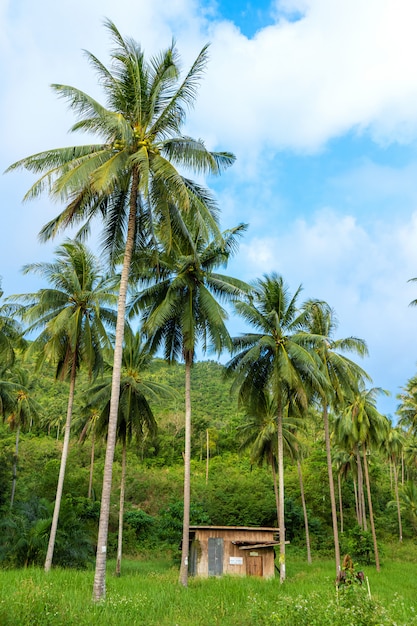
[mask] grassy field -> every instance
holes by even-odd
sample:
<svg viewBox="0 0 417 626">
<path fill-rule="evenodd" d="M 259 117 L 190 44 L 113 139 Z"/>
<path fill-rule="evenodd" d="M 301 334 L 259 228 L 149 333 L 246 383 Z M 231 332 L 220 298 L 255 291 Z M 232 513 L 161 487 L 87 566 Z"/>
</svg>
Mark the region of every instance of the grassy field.
<svg viewBox="0 0 417 626">
<path fill-rule="evenodd" d="M 367 585 L 355 586 L 335 594 L 333 562 L 317 560 L 310 566 L 298 558 L 288 554 L 288 580 L 281 586 L 278 579 L 268 581 L 252 578 L 191 579 L 187 590 L 177 583 L 177 570 L 164 560 L 124 560 L 122 577 L 116 578 L 112 574 L 113 563 L 109 563 L 106 600 L 98 605 L 91 602 L 93 571 L 54 570 L 46 576 L 41 569 L 11 570 L 0 570 L 0 626 L 46 625 L 79 626 L 95 624 L 110 626 L 215 626 L 315 626 L 368 626 L 377 625 L 408 626 L 417 625 L 416 562 L 411 556 L 417 552 L 414 546 L 387 549 L 381 571 L 377 573 L 373 567 L 364 568 L 371 594 L 370 600 Z"/>
</svg>

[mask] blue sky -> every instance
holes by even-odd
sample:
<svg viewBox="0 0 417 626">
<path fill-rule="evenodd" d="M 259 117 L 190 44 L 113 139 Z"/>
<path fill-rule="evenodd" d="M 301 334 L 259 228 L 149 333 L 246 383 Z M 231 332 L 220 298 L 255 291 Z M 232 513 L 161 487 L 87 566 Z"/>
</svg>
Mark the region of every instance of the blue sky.
<svg viewBox="0 0 417 626">
<path fill-rule="evenodd" d="M 417 368 L 417 309 L 407 306 L 417 295 L 417 285 L 406 282 L 417 274 L 417 40 L 415 36 L 417 5 L 414 0 L 283 0 L 250 2 L 202 0 L 143 1 L 77 0 L 57 2 L 53 0 L 0 0 L 0 65 L 2 80 L 0 95 L 0 170 L 22 157 L 47 148 L 83 142 L 83 137 L 67 136 L 73 119 L 63 102 L 58 101 L 48 86 L 55 82 L 72 84 L 101 99 L 101 92 L 81 50 L 88 49 L 106 63 L 109 40 L 102 23 L 105 16 L 113 20 L 123 34 L 136 38 L 150 56 L 176 39 L 186 69 L 206 42 L 210 42 L 210 58 L 195 109 L 189 115 L 186 132 L 204 139 L 210 148 L 232 150 L 237 156 L 236 164 L 219 179 L 206 181 L 217 193 L 224 228 L 246 221 L 250 227 L 228 271 L 249 281 L 273 270 L 282 274 L 293 291 L 302 283 L 304 297 L 325 299 L 336 311 L 339 322 L 338 336 L 359 336 L 367 341 L 371 356 L 362 363 L 373 378 L 373 384 L 391 391 L 391 397 L 380 401 L 380 410 L 393 415 L 397 404 L 395 396 Z M 5 294 L 28 292 L 40 287 L 31 276 L 23 276 L 19 269 L 26 263 L 49 259 L 60 240 L 42 246 L 36 239 L 41 226 L 59 211 L 46 197 L 25 205 L 20 201 L 33 179 L 23 172 L 0 177 L 2 244 L 0 251 L 0 273 Z M 232 320 L 233 333 L 241 331 L 240 321 Z"/>
</svg>

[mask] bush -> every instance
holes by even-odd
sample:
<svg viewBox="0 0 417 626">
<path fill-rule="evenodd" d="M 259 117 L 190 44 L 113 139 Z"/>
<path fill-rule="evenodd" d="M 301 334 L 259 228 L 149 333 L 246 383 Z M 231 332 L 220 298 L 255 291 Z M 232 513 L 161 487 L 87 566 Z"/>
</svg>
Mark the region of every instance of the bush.
<svg viewBox="0 0 417 626">
<path fill-rule="evenodd" d="M 0 562 L 3 567 L 26 567 L 30 565 L 42 566 L 45 560 L 48 543 L 54 505 L 47 500 L 33 496 L 30 500 L 23 502 L 17 502 L 12 510 L 4 511 L 0 524 Z M 58 527 L 56 536 L 53 563 L 65 567 L 83 568 L 93 561 L 94 554 L 94 545 L 91 532 L 86 525 L 82 517 L 82 511 L 76 507 L 73 500 L 62 500 Z"/>
<path fill-rule="evenodd" d="M 261 626 L 344 626 L 350 625 L 361 626 L 379 626 L 393 623 L 387 617 L 385 609 L 379 604 L 368 597 L 364 588 L 359 588 L 357 593 L 353 598 L 349 595 L 340 596 L 336 599 L 330 598 L 325 601 L 322 595 L 313 593 L 307 598 L 301 595 L 297 598 L 281 597 L 271 606 L 271 602 L 265 602 L 255 599 L 252 605 L 251 615 L 252 623 Z"/>
<path fill-rule="evenodd" d="M 374 561 L 373 554 L 373 539 L 370 531 L 364 531 L 361 527 L 357 526 L 341 537 L 341 546 L 342 552 L 351 554 L 353 558 L 363 564 L 369 565 Z"/>
</svg>

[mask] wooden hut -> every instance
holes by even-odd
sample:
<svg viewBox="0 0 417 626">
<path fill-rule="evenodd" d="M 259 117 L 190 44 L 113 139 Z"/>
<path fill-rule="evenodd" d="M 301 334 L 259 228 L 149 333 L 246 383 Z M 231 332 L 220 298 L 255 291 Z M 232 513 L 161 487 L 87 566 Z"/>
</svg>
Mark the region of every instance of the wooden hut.
<svg viewBox="0 0 417 626">
<path fill-rule="evenodd" d="M 267 527 L 194 526 L 190 526 L 189 572 L 191 576 L 198 576 L 205 577 L 226 574 L 245 576 L 249 575 L 270 578 L 275 576 L 274 560 L 275 556 L 274 547 L 280 543 L 276 540 L 278 529 Z"/>
</svg>

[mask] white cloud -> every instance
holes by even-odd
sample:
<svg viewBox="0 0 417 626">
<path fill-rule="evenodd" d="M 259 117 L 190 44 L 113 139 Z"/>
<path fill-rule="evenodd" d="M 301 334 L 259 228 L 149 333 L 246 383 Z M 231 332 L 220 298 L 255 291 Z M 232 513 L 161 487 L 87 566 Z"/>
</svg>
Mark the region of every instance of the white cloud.
<svg viewBox="0 0 417 626">
<path fill-rule="evenodd" d="M 294 23 L 282 18 L 275 24 L 263 29 L 250 41 L 232 23 L 225 21 L 209 21 L 197 3 L 190 0 L 155 0 L 151 3 L 97 1 L 64 3 L 48 2 L 33 4 L 27 1 L 2 9 L 4 70 L 9 75 L 7 107 L 13 122 L 19 119 L 23 133 L 31 127 L 27 118 L 41 114 L 43 108 L 48 119 L 52 105 L 52 96 L 48 99 L 48 84 L 54 81 L 71 82 L 94 91 L 94 80 L 80 51 L 84 47 L 105 58 L 109 40 L 102 27 L 103 16 L 111 17 L 123 33 L 135 37 L 150 54 L 169 44 L 174 33 L 186 65 L 190 63 L 207 39 L 211 41 L 211 58 L 196 111 L 192 118 L 192 129 L 206 129 L 206 136 L 213 144 L 229 146 L 238 153 L 241 161 L 249 160 L 267 145 L 275 149 L 290 148 L 305 151 L 317 151 L 331 138 L 352 129 L 367 130 L 379 141 L 410 141 L 417 136 L 417 77 L 414 60 L 417 56 L 417 41 L 414 28 L 417 16 L 417 6 L 414 0 L 320 0 L 289 1 L 278 3 L 281 9 L 302 11 L 303 17 Z M 31 115 L 25 117 L 24 101 L 29 97 L 31 102 Z"/>
<path fill-rule="evenodd" d="M 214 24 L 211 29 L 212 59 L 207 78 L 203 85 L 197 125 L 204 117 L 213 128 L 218 140 L 237 145 L 240 159 L 253 155 L 265 144 L 278 148 L 291 148 L 303 151 L 314 151 L 321 148 L 330 138 L 341 135 L 350 129 L 367 130 L 379 141 L 409 141 L 415 138 L 417 129 L 417 77 L 414 66 L 417 50 L 414 28 L 417 6 L 413 0 L 373 0 L 361 1 L 311 0 L 303 18 L 295 22 L 283 20 L 257 33 L 250 41 L 229 23 Z"/>
<path fill-rule="evenodd" d="M 238 262 L 239 274 L 250 280 L 273 271 L 281 273 L 293 292 L 302 283 L 302 298 L 318 298 L 327 301 L 335 310 L 340 322 L 339 337 L 352 335 L 364 338 L 368 343 L 371 359 L 364 364 L 374 378 L 374 384 L 390 389 L 395 393 L 415 371 L 417 350 L 417 310 L 408 306 L 417 296 L 417 285 L 406 281 L 417 275 L 417 210 L 403 226 L 393 229 L 391 224 L 380 223 L 366 229 L 351 216 L 339 215 L 329 208 L 317 213 L 308 220 L 297 220 L 283 233 L 249 239 L 242 244 Z M 392 397 L 387 403 L 394 407 L 395 401 Z"/>
</svg>

